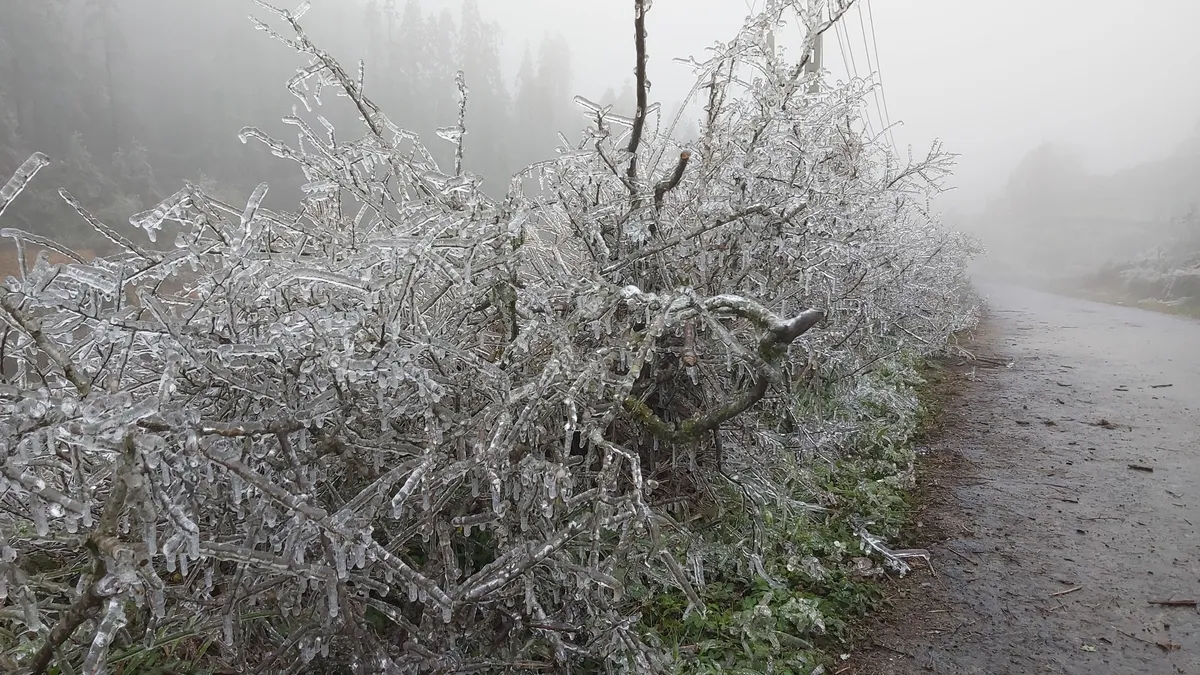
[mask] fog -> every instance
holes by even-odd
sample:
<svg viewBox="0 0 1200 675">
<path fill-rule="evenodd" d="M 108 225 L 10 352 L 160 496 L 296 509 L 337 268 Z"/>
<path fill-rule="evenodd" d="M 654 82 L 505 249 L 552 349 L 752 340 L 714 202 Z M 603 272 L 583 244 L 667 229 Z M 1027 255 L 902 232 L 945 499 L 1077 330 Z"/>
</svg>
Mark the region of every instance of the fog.
<svg viewBox="0 0 1200 675">
<path fill-rule="evenodd" d="M 956 0 L 870 2 L 880 63 L 876 64 L 873 43 L 870 57 L 885 91 L 898 146 L 923 148 L 939 137 L 951 151 L 962 155 L 954 183 L 960 188 L 946 202 L 962 209 L 978 209 L 1004 185 L 1009 174 L 1028 152 L 1049 141 L 1079 150 L 1086 169 L 1104 174 L 1169 155 L 1200 123 L 1200 90 L 1192 85 L 1192 75 L 1200 65 L 1200 43 L 1193 38 L 1200 19 L 1200 4 L 1186 0 L 1154 0 L 1134 4 L 1113 0 L 1082 3 L 1075 0 L 1015 0 L 1011 2 L 963 2 Z M 591 3 L 547 0 L 484 3 L 506 36 L 505 53 L 511 69 L 524 40 L 536 40 L 549 31 L 564 34 L 572 47 L 575 80 L 581 92 L 596 92 L 632 76 L 630 9 L 619 2 Z M 669 57 L 697 55 L 714 41 L 727 38 L 755 4 L 750 0 L 656 0 L 649 22 L 654 91 L 665 101 L 678 100 L 690 85 L 684 67 L 669 63 Z M 847 14 L 845 25 L 859 76 L 869 76 L 862 26 L 865 4 Z M 837 44 L 845 40 L 830 34 L 824 64 L 834 78 L 846 78 L 851 71 Z"/>
<path fill-rule="evenodd" d="M 958 157 L 956 172 L 934 206 L 952 225 L 977 234 L 1009 271 L 1032 260 L 1026 248 L 1067 253 L 1048 240 L 1032 244 L 1023 231 L 1045 232 L 1045 219 L 1105 217 L 1105 232 L 1079 263 L 1087 268 L 1126 250 L 1129 234 L 1181 214 L 1193 199 L 1188 147 L 1200 127 L 1200 91 L 1191 80 L 1200 64 L 1200 42 L 1193 40 L 1200 4 L 1187 0 L 1119 1 L 1025 0 L 997 3 L 926 0 L 919 2 L 859 2 L 825 38 L 823 65 L 831 82 L 867 77 L 879 85 L 867 102 L 870 127 L 903 158 L 939 140 Z M 11 171 L 28 150 L 39 149 L 74 166 L 59 168 L 67 184 L 85 174 L 112 183 L 110 203 L 95 208 L 121 222 L 134 206 L 144 206 L 198 173 L 240 196 L 266 172 L 285 185 L 292 169 L 236 142 L 235 132 L 248 123 L 281 133 L 278 120 L 295 103 L 282 85 L 301 61 L 254 29 L 246 15 L 264 15 L 251 0 L 52 0 L 10 0 L 0 10 L 7 66 L 0 66 L 0 170 Z M 454 71 L 463 67 L 474 95 L 469 105 L 473 139 L 465 161 L 496 191 L 513 171 L 553 153 L 559 131 L 572 139 L 582 119 L 570 98 L 577 94 L 633 112 L 632 8 L 618 1 L 494 0 L 474 3 L 479 16 L 464 24 L 459 0 L 316 0 L 305 24 L 316 41 L 348 65 L 365 58 L 368 82 L 391 115 L 424 136 L 455 120 Z M 693 82 L 689 68 L 673 59 L 705 56 L 707 47 L 731 36 L 760 0 L 656 0 L 648 19 L 650 98 L 671 112 L 686 101 Z M 1040 186 L 1072 182 L 1081 192 L 1070 200 L 1060 185 L 1053 209 L 1014 188 L 1040 160 L 1052 155 L 1071 158 L 1056 168 L 1038 164 Z M 26 205 L 19 217 L 44 229 L 64 228 L 57 204 Z M 780 46 L 795 49 L 802 32 L 792 25 L 775 37 Z M 694 100 L 682 134 L 693 133 L 700 111 Z M 434 141 L 435 151 L 446 162 L 451 149 Z M 124 150 L 120 167 L 108 160 Z M 293 197 L 284 189 L 271 199 Z"/>
<path fill-rule="evenodd" d="M 823 64 L 832 80 L 871 76 L 880 86 L 881 99 L 870 98 L 868 115 L 877 131 L 890 121 L 898 153 L 921 153 L 937 138 L 959 156 L 955 174 L 935 206 L 951 224 L 976 234 L 990 252 L 979 271 L 1038 282 L 1085 275 L 1101 266 L 1170 239 L 1171 223 L 1200 196 L 1200 162 L 1194 140 L 1200 131 L 1200 88 L 1191 85 L 1200 64 L 1200 42 L 1194 39 L 1200 4 L 1186 0 L 1156 0 L 1134 4 L 1112 0 L 1019 0 L 1004 2 L 923 1 L 862 3 L 846 15 L 843 27 L 827 35 Z M 631 78 L 630 9 L 589 3 L 539 0 L 486 5 L 507 36 L 505 55 L 511 65 L 524 42 L 554 31 L 566 35 L 572 49 L 576 88 L 591 95 Z M 747 0 L 657 0 L 649 20 L 654 94 L 665 102 L 681 101 L 691 85 L 687 69 L 667 57 L 703 56 L 705 47 L 729 35 L 755 4 Z M 1039 185 L 1053 199 L 1017 187 L 1023 184 Z M 799 35 L 799 31 L 782 35 L 782 44 Z"/>
</svg>

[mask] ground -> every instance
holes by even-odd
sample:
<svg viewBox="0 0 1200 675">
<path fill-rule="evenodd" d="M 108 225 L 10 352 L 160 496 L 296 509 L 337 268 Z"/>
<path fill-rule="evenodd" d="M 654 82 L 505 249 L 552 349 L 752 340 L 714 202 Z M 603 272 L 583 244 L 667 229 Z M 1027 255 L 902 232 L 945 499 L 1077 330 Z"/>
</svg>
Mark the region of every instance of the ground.
<svg viewBox="0 0 1200 675">
<path fill-rule="evenodd" d="M 1101 675 L 1137 673 L 1200 673 L 1200 536 L 1200 350 L 1200 321 L 997 285 L 983 288 L 991 306 L 972 347 L 976 359 L 952 363 L 941 389 L 949 395 L 939 429 L 930 436 L 921 474 L 922 508 L 905 543 L 930 549 L 932 566 L 889 584 L 887 608 L 864 629 L 859 652 L 835 671 L 847 675 L 923 673 L 1052 673 Z"/>
</svg>

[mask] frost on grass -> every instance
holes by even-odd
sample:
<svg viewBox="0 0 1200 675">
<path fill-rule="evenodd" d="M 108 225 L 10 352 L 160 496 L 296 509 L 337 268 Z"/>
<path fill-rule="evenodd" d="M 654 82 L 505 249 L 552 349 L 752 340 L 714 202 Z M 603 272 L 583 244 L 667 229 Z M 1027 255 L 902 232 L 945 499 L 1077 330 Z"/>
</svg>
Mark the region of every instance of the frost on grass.
<svg viewBox="0 0 1200 675">
<path fill-rule="evenodd" d="M 646 673 L 666 668 L 666 650 L 642 632 L 626 587 L 678 589 L 703 613 L 704 553 L 673 547 L 688 530 L 672 505 L 700 502 L 731 485 L 754 504 L 804 511 L 772 471 L 776 458 L 836 451 L 847 430 L 834 421 L 800 418 L 792 401 L 801 389 L 852 400 L 858 375 L 898 350 L 936 351 L 970 316 L 962 294 L 967 245 L 928 218 L 924 200 L 950 165 L 937 148 L 925 159 L 901 161 L 862 129 L 863 81 L 808 92 L 812 75 L 769 45 L 769 28 L 797 22 L 812 39 L 831 24 L 812 11 L 824 3 L 773 2 L 693 68 L 706 119 L 692 148 L 671 141 L 673 126 L 646 98 L 645 47 L 639 39 L 639 114 L 625 121 L 581 99 L 586 129 L 557 155 L 513 178 L 504 196 L 490 199 L 460 161 L 469 91 L 458 81 L 463 107 L 435 141 L 458 144 L 454 169 L 445 173 L 415 135 L 394 124 L 353 77 L 307 38 L 296 14 L 277 10 L 260 28 L 312 59 L 288 84 L 308 112 L 285 118 L 298 136 L 292 144 L 249 127 L 240 136 L 303 168 L 305 198 L 293 212 L 269 210 L 260 184 L 246 204 L 227 204 L 192 184 L 131 221 L 151 242 L 132 242 L 61 195 L 120 252 L 90 261 L 34 234 L 6 228 L 22 253 L 21 275 L 0 285 L 0 461 L 0 583 L 11 658 L 36 673 L 61 658 L 92 673 L 184 634 L 218 663 L 255 671 L 453 672 L 581 668 Z M 361 115 L 362 134 L 330 134 L 319 111 L 321 91 L 333 91 Z M 35 154 L 0 192 L 0 212 L 47 160 Z M 750 542 L 740 554 L 749 565 L 762 558 Z M 635 1 L 639 35 L 649 2 Z M 52 265 L 48 250 L 72 261 Z"/>
</svg>

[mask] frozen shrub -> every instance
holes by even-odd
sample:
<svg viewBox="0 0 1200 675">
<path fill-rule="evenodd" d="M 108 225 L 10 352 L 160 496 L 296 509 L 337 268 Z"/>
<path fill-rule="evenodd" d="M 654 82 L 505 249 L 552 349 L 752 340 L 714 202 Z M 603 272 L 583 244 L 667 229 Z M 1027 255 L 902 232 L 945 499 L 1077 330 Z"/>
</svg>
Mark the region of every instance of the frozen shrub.
<svg viewBox="0 0 1200 675">
<path fill-rule="evenodd" d="M 637 0 L 638 113 L 630 120 L 578 98 L 591 126 L 553 158 L 515 177 L 504 199 L 488 199 L 477 176 L 437 167 L 419 138 L 393 124 L 353 76 L 307 39 L 297 12 L 272 10 L 282 30 L 259 26 L 312 60 L 288 84 L 307 112 L 287 117 L 298 137 L 291 145 L 248 127 L 240 135 L 303 167 L 306 197 L 293 213 L 262 208 L 265 183 L 242 205 L 231 205 L 192 184 L 131 221 L 153 241 L 168 223 L 178 234 L 167 250 L 131 241 L 89 214 L 65 191 L 61 196 L 124 253 L 88 261 L 27 231 L 3 230 L 23 251 L 30 243 L 75 260 L 54 266 L 43 253 L 0 286 L 4 380 L 0 387 L 0 592 L 12 608 L 0 620 L 32 638 L 11 646 L 24 667 L 40 672 L 56 657 L 102 671 L 105 660 L 181 631 L 218 642 L 206 658 L 252 671 L 457 672 L 545 670 L 652 672 L 666 667 L 664 650 L 643 638 L 625 584 L 679 587 L 702 612 L 700 559 L 680 560 L 663 541 L 684 529 L 659 504 L 704 498 L 713 482 L 737 485 L 753 500 L 779 499 L 768 470 L 773 455 L 796 452 L 786 433 L 821 444 L 839 432 L 796 417 L 790 399 L 798 386 L 852 389 L 855 376 L 904 346 L 934 352 L 970 316 L 962 295 L 967 245 L 927 219 L 924 199 L 950 164 L 940 152 L 904 165 L 861 129 L 862 81 L 809 93 L 813 75 L 769 45 L 772 28 L 797 21 L 811 41 L 850 5 L 774 1 L 694 68 L 707 115 L 695 147 L 679 147 L 647 96 L 644 15 L 650 3 Z M 358 138 L 336 133 L 317 111 L 330 90 L 358 109 L 366 131 Z M 0 193 L 1 211 L 47 160 L 35 154 Z M 470 142 L 461 115 L 437 135 L 459 148 Z M 463 110 L 471 102 L 459 79 Z"/>
</svg>

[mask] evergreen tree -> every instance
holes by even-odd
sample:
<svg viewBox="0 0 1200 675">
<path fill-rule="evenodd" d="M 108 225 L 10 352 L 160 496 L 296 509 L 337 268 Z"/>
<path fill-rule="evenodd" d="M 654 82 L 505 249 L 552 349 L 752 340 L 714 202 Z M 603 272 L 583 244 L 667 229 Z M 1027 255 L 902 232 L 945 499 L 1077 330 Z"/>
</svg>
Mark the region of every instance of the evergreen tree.
<svg viewBox="0 0 1200 675">
<path fill-rule="evenodd" d="M 473 172 L 492 177 L 494 185 L 507 186 L 506 176 L 510 171 L 505 133 L 509 126 L 510 103 L 499 65 L 500 36 L 498 27 L 492 23 L 485 22 L 480 14 L 478 0 L 464 0 L 458 48 L 460 65 L 469 91 L 466 121 L 470 136 L 465 148 L 466 164 Z"/>
<path fill-rule="evenodd" d="M 539 125 L 544 122 L 536 68 L 529 45 L 526 43 L 524 55 L 516 77 L 516 93 L 513 108 L 513 136 L 515 145 L 514 160 L 521 165 L 527 165 L 547 156 L 544 152 L 544 126 Z"/>
<path fill-rule="evenodd" d="M 564 133 L 570 139 L 574 138 L 580 126 L 578 112 L 573 102 L 574 94 L 571 88 L 571 71 L 569 46 L 561 34 L 545 37 L 540 47 L 537 79 L 540 103 L 548 119 L 544 128 L 552 134 Z"/>
</svg>

